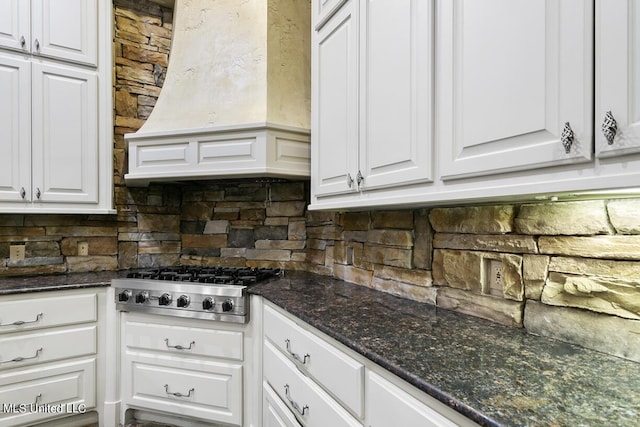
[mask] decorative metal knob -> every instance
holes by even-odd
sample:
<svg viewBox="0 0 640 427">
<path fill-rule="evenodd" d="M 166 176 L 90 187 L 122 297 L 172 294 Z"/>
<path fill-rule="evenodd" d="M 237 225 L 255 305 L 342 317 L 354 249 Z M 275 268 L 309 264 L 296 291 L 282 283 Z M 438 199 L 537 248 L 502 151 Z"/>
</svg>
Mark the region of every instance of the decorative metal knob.
<svg viewBox="0 0 640 427">
<path fill-rule="evenodd" d="M 348 173 L 347 176 L 347 183 L 349 188 L 352 188 L 354 181 L 354 180 L 350 173 Z"/>
<path fill-rule="evenodd" d="M 364 176 L 362 174 L 360 170 L 359 169 L 357 176 L 356 175 L 356 180 L 358 185 L 362 185 L 361 184 L 364 180 Z"/>
<path fill-rule="evenodd" d="M 26 196 L 26 192 L 23 186 L 20 191 L 20 195 L 23 200 Z"/>
<path fill-rule="evenodd" d="M 564 128 L 561 135 L 561 140 L 564 147 L 566 153 L 569 154 L 573 143 L 574 138 L 574 134 L 570 126 L 570 122 L 565 122 Z"/>
<path fill-rule="evenodd" d="M 604 120 L 602 126 L 602 131 L 608 143 L 608 145 L 612 145 L 617 132 L 617 122 L 613 116 L 611 111 L 607 111 L 605 115 Z"/>
<path fill-rule="evenodd" d="M 36 195 L 37 199 L 40 199 L 41 197 L 41 192 L 39 188 L 36 188 Z"/>
<path fill-rule="evenodd" d="M 21 35 L 20 40 L 20 46 L 23 48 L 25 48 L 26 44 L 26 41 L 23 35 L 22 37 Z"/>
<path fill-rule="evenodd" d="M 35 42 L 34 42 L 36 50 L 39 51 L 40 49 L 40 43 L 38 39 L 35 39 Z"/>
</svg>

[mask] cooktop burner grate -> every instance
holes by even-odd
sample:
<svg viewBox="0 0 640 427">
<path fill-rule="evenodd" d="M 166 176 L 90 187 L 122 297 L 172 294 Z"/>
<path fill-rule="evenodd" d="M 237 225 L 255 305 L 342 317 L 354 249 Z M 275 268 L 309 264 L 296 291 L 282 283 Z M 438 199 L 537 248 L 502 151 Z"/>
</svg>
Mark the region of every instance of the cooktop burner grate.
<svg viewBox="0 0 640 427">
<path fill-rule="evenodd" d="M 247 286 L 274 277 L 278 277 L 282 275 L 282 270 L 278 268 L 259 268 L 237 267 L 164 267 L 149 269 L 128 273 L 126 278 L 170 281 L 191 282 L 215 284 L 234 285 L 240 285 Z"/>
</svg>

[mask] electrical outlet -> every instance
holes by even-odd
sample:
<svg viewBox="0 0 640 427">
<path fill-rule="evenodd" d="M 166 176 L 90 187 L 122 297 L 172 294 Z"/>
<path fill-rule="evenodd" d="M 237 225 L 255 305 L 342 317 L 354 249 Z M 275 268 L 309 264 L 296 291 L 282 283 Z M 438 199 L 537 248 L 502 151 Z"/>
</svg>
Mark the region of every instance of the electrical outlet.
<svg viewBox="0 0 640 427">
<path fill-rule="evenodd" d="M 483 294 L 503 297 L 503 265 L 502 261 L 493 259 L 484 259 L 484 269 L 485 279 L 483 285 Z"/>
<path fill-rule="evenodd" d="M 14 262 L 19 261 L 21 261 L 25 259 L 25 245 L 23 244 L 21 245 L 11 245 L 10 248 L 10 261 Z"/>
<path fill-rule="evenodd" d="M 88 256 L 89 250 L 89 246 L 88 242 L 78 242 L 78 256 Z"/>
</svg>

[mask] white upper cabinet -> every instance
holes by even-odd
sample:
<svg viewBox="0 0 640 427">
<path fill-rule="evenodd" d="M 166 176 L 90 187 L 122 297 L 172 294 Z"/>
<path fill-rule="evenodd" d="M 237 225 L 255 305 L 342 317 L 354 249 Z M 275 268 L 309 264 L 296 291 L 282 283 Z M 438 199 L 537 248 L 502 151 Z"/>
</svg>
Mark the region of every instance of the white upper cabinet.
<svg viewBox="0 0 640 427">
<path fill-rule="evenodd" d="M 595 76 L 596 98 L 595 137 L 597 154 L 600 158 L 627 154 L 640 151 L 640 3 L 636 1 L 622 0 L 596 0 L 596 65 Z"/>
<path fill-rule="evenodd" d="M 355 179 L 358 168 L 358 25 L 357 2 L 351 0 L 319 31 L 314 33 L 312 76 L 312 150 L 312 177 L 317 195 L 328 195 L 356 191 Z"/>
<path fill-rule="evenodd" d="M 30 189 L 31 135 L 30 117 L 31 107 L 31 62 L 23 59 L 0 53 L 0 106 L 0 201 L 12 201 L 17 202 L 22 200 L 21 192 Z"/>
<path fill-rule="evenodd" d="M 592 49 L 593 9 L 591 3 L 583 0 L 543 1 L 519 0 L 457 0 L 441 3 L 439 9 L 437 73 L 438 103 L 438 144 L 440 151 L 441 177 L 445 179 L 535 168 L 565 163 L 590 161 L 592 156 Z"/>
<path fill-rule="evenodd" d="M 75 213 L 113 213 L 112 104 L 112 4 L 110 0 L 0 0 L 0 118 L 0 212 Z"/>
<path fill-rule="evenodd" d="M 433 48 L 433 2 L 421 0 L 351 0 L 344 5 L 315 33 L 312 54 L 312 184 L 314 196 L 320 199 L 327 196 L 344 194 L 353 201 L 367 196 L 367 191 L 383 188 L 389 188 L 432 180 L 433 90 L 432 52 Z"/>
<path fill-rule="evenodd" d="M 97 65 L 98 52 L 98 0 L 0 0 L 0 46 L 42 56 L 91 65 Z"/>
</svg>

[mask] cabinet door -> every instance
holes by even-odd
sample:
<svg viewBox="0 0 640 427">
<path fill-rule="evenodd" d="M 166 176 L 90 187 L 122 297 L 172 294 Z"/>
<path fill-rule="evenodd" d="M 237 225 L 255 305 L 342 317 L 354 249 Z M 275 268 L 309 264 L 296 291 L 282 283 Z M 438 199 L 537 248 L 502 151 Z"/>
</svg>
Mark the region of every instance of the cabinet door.
<svg viewBox="0 0 640 427">
<path fill-rule="evenodd" d="M 30 193 L 31 123 L 30 119 L 31 109 L 31 67 L 30 62 L 22 59 L 18 56 L 0 53 L 0 201 L 22 201 L 21 188 Z M 29 199 L 28 194 L 24 198 Z"/>
<path fill-rule="evenodd" d="M 637 1 L 619 0 L 597 0 L 596 5 L 596 113 L 595 121 L 596 152 L 599 157 L 615 156 L 640 151 L 640 5 Z M 610 142 L 603 132 L 603 126 L 611 127 L 610 123 L 604 125 L 606 113 L 610 112 L 616 123 L 617 132 Z"/>
<path fill-rule="evenodd" d="M 360 165 L 364 179 L 360 189 L 370 189 L 430 181 L 432 177 L 432 105 L 434 101 L 432 76 L 433 32 L 433 2 L 422 0 L 367 0 L 362 3 L 360 27 L 361 71 L 360 109 L 361 119 L 360 142 Z"/>
<path fill-rule="evenodd" d="M 0 0 L 0 47 L 2 47 L 24 51 L 28 51 L 30 43 L 30 1 L 20 0 Z"/>
<path fill-rule="evenodd" d="M 593 147 L 592 118 L 593 4 L 582 0 L 544 1 L 516 0 L 456 0 L 439 2 L 437 63 L 438 133 L 439 156 L 442 179 L 481 175 L 591 160 Z M 565 151 L 561 138 L 566 122 L 575 136 L 569 152 Z"/>
<path fill-rule="evenodd" d="M 99 166 L 97 161 L 98 147 L 98 98 L 97 77 L 95 73 L 62 66 L 40 63 L 33 63 L 33 109 L 32 113 L 33 161 L 33 200 L 46 202 L 98 203 L 98 180 Z"/>
<path fill-rule="evenodd" d="M 314 33 L 312 77 L 312 174 L 314 192 L 318 196 L 357 191 L 356 177 L 358 170 L 358 53 L 358 30 L 357 4 L 352 0 L 341 8 L 321 30 Z"/>
<path fill-rule="evenodd" d="M 32 0 L 32 52 L 39 55 L 97 66 L 98 32 L 98 0 Z"/>
</svg>

